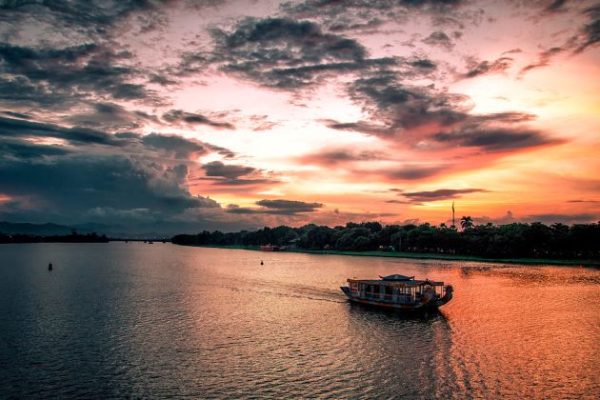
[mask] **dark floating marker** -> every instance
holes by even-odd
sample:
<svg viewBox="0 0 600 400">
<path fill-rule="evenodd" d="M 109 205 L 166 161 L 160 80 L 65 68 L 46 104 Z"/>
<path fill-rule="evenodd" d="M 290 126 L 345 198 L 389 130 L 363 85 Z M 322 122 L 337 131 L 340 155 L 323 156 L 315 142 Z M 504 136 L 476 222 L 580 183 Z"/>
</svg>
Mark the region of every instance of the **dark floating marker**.
<svg viewBox="0 0 600 400">
<path fill-rule="evenodd" d="M 49 263 L 48 266 L 48 271 L 52 271 L 53 270 L 53 266 L 52 263 Z"/>
<path fill-rule="evenodd" d="M 260 265 L 264 265 L 264 263 L 261 259 Z"/>
</svg>

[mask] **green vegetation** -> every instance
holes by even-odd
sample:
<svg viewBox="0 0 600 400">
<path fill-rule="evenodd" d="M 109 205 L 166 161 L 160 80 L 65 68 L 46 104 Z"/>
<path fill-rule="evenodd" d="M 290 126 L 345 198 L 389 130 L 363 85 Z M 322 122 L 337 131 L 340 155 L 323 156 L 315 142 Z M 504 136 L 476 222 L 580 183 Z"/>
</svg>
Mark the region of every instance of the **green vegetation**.
<svg viewBox="0 0 600 400">
<path fill-rule="evenodd" d="M 284 226 L 248 231 L 225 233 L 218 231 L 211 232 L 205 231 L 195 235 L 176 235 L 171 241 L 176 244 L 191 245 L 256 247 L 269 244 L 291 250 L 342 254 L 451 259 L 508 261 L 518 259 L 522 263 L 535 258 L 538 262 L 554 262 L 562 260 L 600 260 L 600 224 L 578 224 L 570 226 L 562 224 L 547 225 L 537 222 L 529 224 L 517 223 L 497 226 L 492 224 L 475 225 L 470 217 L 463 217 L 461 221 L 462 231 L 443 225 L 437 227 L 429 224 L 413 225 L 392 225 L 382 226 L 379 222 L 351 223 L 333 228 L 311 224 L 298 228 Z"/>
</svg>

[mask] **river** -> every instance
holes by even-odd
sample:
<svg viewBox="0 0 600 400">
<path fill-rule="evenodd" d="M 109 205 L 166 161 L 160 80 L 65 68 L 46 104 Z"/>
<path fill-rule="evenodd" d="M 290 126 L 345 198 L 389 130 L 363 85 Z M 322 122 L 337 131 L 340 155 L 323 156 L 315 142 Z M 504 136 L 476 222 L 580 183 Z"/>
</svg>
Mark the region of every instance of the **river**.
<svg viewBox="0 0 600 400">
<path fill-rule="evenodd" d="M 528 266 L 464 262 L 302 254 L 188 247 L 174 245 L 113 242 L 108 244 L 34 244 L 0 245 L 0 398 L 8 398 L 326 398 L 406 398 L 410 399 L 529 398 L 600 398 L 600 270 L 580 267 Z M 339 288 L 349 277 L 369 278 L 396 273 L 452 283 L 455 297 L 436 315 L 414 318 L 348 304 Z M 48 262 L 53 262 L 53 271 L 47 271 Z"/>
</svg>

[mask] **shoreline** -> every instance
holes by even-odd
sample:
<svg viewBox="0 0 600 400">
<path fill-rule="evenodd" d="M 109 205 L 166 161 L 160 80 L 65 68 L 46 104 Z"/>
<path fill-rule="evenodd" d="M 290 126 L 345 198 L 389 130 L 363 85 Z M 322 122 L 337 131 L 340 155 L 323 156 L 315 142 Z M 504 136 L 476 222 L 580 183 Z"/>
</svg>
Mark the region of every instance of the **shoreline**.
<svg viewBox="0 0 600 400">
<path fill-rule="evenodd" d="M 366 251 L 362 252 L 354 251 L 324 250 L 296 249 L 292 249 L 280 251 L 267 252 L 260 250 L 260 246 L 220 245 L 204 245 L 182 244 L 172 243 L 179 246 L 229 249 L 260 251 L 267 253 L 299 253 L 323 255 L 340 255 L 364 257 L 379 257 L 430 260 L 451 261 L 461 261 L 491 263 L 517 264 L 534 265 L 567 266 L 576 266 L 596 268 L 600 268 L 600 260 L 571 260 L 549 259 L 515 258 L 488 258 L 476 256 L 456 255 L 452 255 L 432 253 L 389 252 L 379 251 Z"/>
</svg>

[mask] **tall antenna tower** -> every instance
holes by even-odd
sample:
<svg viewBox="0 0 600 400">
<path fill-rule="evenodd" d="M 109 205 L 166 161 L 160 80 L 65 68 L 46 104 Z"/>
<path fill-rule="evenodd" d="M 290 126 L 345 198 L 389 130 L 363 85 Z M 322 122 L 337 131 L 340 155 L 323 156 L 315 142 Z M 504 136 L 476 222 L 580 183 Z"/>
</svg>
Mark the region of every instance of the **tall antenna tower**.
<svg viewBox="0 0 600 400">
<path fill-rule="evenodd" d="M 452 205 L 452 227 L 453 227 L 457 226 L 455 224 L 455 203 L 453 200 Z"/>
</svg>

